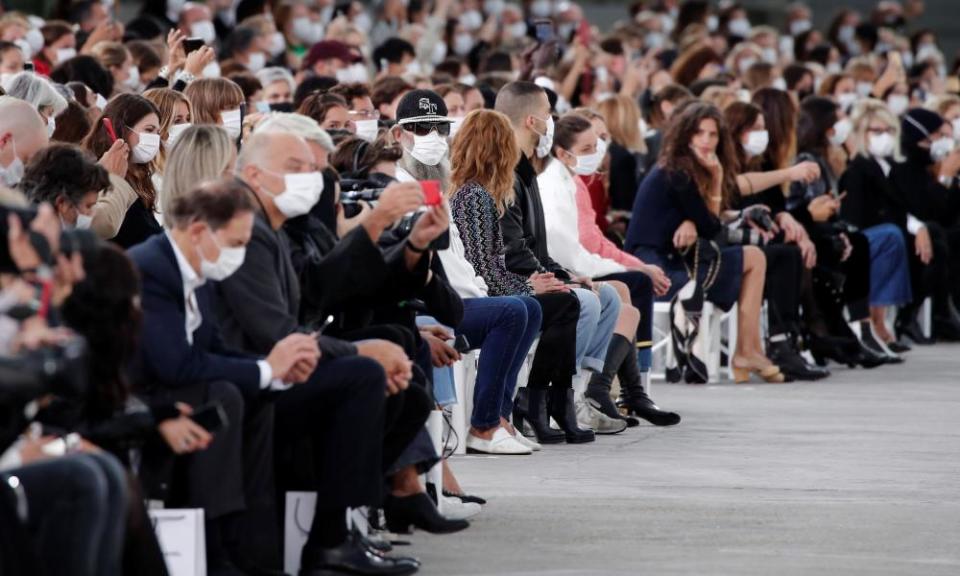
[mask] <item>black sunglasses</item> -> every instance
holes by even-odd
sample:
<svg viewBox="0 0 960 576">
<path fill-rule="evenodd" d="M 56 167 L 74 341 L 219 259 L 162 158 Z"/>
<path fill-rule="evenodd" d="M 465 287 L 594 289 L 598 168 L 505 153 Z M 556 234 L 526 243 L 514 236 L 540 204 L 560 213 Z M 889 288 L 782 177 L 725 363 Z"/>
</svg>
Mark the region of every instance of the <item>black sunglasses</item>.
<svg viewBox="0 0 960 576">
<path fill-rule="evenodd" d="M 436 131 L 441 137 L 448 137 L 450 133 L 450 123 L 444 122 L 439 123 L 435 122 L 414 122 L 416 123 L 403 124 L 402 128 L 407 131 L 421 137 L 426 136 L 432 131 Z"/>
</svg>

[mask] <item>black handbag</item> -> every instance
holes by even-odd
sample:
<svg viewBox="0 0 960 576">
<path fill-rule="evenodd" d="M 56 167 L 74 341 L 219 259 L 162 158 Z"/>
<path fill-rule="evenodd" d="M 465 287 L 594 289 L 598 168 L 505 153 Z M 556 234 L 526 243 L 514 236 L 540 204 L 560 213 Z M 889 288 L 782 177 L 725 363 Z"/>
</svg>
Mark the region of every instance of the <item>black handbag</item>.
<svg viewBox="0 0 960 576">
<path fill-rule="evenodd" d="M 666 372 L 667 381 L 678 382 L 683 379 L 690 384 L 706 384 L 709 379 L 707 366 L 695 353 L 694 346 L 698 337 L 706 291 L 715 284 L 719 272 L 721 260 L 721 250 L 716 242 L 698 239 L 695 244 L 680 253 L 690 279 L 686 285 L 673 296 L 670 306 L 671 338 L 676 366 L 668 368 Z M 705 270 L 703 278 L 699 277 L 701 269 Z"/>
</svg>

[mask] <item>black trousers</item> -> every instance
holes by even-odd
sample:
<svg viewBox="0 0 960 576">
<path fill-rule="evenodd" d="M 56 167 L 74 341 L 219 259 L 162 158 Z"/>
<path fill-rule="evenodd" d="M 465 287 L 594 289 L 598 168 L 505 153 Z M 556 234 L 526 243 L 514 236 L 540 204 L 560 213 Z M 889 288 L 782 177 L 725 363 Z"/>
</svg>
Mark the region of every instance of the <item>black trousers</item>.
<svg viewBox="0 0 960 576">
<path fill-rule="evenodd" d="M 853 320 L 860 320 L 869 318 L 870 263 L 869 245 L 866 237 L 860 233 L 853 233 L 848 236 L 853 249 L 849 258 L 845 261 L 840 262 L 840 254 L 836 253 L 828 237 L 819 236 L 813 238 L 818 254 L 818 262 L 811 275 L 802 275 L 811 278 L 810 299 L 804 299 L 805 315 L 804 319 L 813 334 L 824 335 L 824 331 L 834 335 L 849 337 L 852 334 L 843 317 L 842 311 L 845 305 L 848 309 Z"/>
<path fill-rule="evenodd" d="M 532 388 L 546 389 L 551 383 L 558 387 L 568 388 L 572 386 L 572 377 L 576 372 L 576 328 L 580 311 L 578 298 L 570 293 L 553 293 L 533 296 L 539 302 L 543 314 L 542 329 L 539 342 L 532 364 L 528 385 Z"/>
<path fill-rule="evenodd" d="M 916 254 L 916 236 L 906 235 L 909 243 L 908 248 L 908 254 L 911 278 L 911 285 L 914 297 L 913 302 L 906 309 L 915 313 L 926 297 L 933 297 L 934 311 L 939 315 L 949 315 L 949 302 L 951 287 L 949 275 L 949 261 L 951 253 L 946 232 L 942 226 L 935 222 L 926 222 L 925 224 L 929 233 L 933 250 L 933 260 L 925 265 Z"/>
<path fill-rule="evenodd" d="M 597 279 L 601 281 L 620 281 L 627 285 L 631 298 L 631 303 L 640 311 L 641 317 L 636 336 L 638 343 L 652 342 L 653 311 L 654 299 L 652 280 L 644 273 L 637 271 L 630 271 L 608 275 Z"/>
<path fill-rule="evenodd" d="M 764 296 L 768 303 L 768 319 L 771 336 L 782 334 L 796 330 L 799 320 L 800 294 L 803 272 L 803 261 L 799 247 L 793 244 L 776 244 L 763 247 L 767 262 Z"/>
</svg>

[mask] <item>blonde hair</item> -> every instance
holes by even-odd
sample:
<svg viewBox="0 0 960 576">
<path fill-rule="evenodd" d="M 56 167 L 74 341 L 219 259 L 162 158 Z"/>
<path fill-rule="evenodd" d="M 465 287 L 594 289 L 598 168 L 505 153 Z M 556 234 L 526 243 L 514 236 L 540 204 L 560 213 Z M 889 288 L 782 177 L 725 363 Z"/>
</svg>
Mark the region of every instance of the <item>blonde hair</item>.
<svg viewBox="0 0 960 576">
<path fill-rule="evenodd" d="M 469 183 L 474 183 L 484 188 L 492 197 L 501 216 L 514 201 L 514 170 L 521 153 L 510 121 L 506 115 L 492 110 L 476 110 L 468 114 L 453 141 L 450 162 L 452 169 L 450 177 L 450 196 L 455 195 L 460 188 Z"/>
<path fill-rule="evenodd" d="M 181 102 L 185 103 L 192 120 L 192 110 L 190 100 L 181 93 L 167 88 L 154 88 L 143 93 L 143 97 L 152 102 L 158 108 L 160 123 L 159 132 L 161 140 L 165 143 L 169 137 L 169 130 L 173 123 L 176 105 Z M 153 162 L 154 171 L 162 174 L 165 170 L 166 158 L 169 152 L 164 144 Z"/>
<path fill-rule="evenodd" d="M 102 66 L 108 70 L 112 67 L 121 67 L 126 60 L 132 56 L 124 45 L 118 42 L 108 41 L 102 41 L 93 46 L 91 53 Z"/>
<path fill-rule="evenodd" d="M 198 124 L 221 124 L 221 112 L 239 108 L 245 100 L 242 90 L 237 84 L 230 80 L 223 78 L 200 78 L 190 83 L 184 91 L 184 95 L 189 99 L 192 105 L 193 123 Z"/>
<path fill-rule="evenodd" d="M 160 202 L 166 228 L 172 228 L 173 222 L 171 218 L 174 202 L 204 182 L 221 179 L 236 155 L 236 148 L 225 130 L 217 126 L 192 126 L 183 132 L 173 147 L 167 159 L 167 169 L 163 178 Z"/>
<path fill-rule="evenodd" d="M 874 99 L 866 99 L 857 102 L 852 109 L 852 120 L 854 128 L 855 146 L 854 156 L 861 156 L 870 157 L 868 138 L 868 129 L 871 122 L 877 120 L 883 123 L 888 127 L 893 129 L 893 136 L 895 143 L 893 160 L 900 162 L 904 160 L 900 147 L 900 136 L 901 130 L 900 123 L 884 102 Z"/>
<path fill-rule="evenodd" d="M 960 106 L 960 96 L 953 94 L 946 94 L 944 95 L 935 96 L 927 100 L 924 104 L 924 108 L 937 113 L 942 116 L 953 106 Z"/>
<path fill-rule="evenodd" d="M 617 95 L 600 102 L 598 106 L 599 112 L 603 115 L 613 141 L 634 153 L 647 153 L 647 148 L 639 127 L 641 112 L 637 103 L 629 96 Z"/>
</svg>

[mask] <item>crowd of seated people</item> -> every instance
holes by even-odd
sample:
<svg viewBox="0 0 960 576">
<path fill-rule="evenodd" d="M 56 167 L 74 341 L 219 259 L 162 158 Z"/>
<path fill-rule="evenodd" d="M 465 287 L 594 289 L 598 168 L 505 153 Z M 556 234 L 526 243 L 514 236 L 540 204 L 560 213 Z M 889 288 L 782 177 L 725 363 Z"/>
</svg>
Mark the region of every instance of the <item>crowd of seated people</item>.
<svg viewBox="0 0 960 576">
<path fill-rule="evenodd" d="M 60 575 L 167 574 L 167 567 L 146 506 L 202 509 L 208 575 L 282 574 L 284 497 L 293 490 L 317 493 L 298 574 L 413 574 L 421 562 L 392 548 L 391 535 L 417 529 L 440 535 L 468 529 L 486 502 L 460 485 L 448 444 L 459 441 L 468 453 L 513 456 L 595 442 L 640 426 L 676 426 L 682 415 L 656 403 L 651 390 L 657 303 L 670 303 L 671 378 L 697 384 L 714 378 L 697 337 L 704 301 L 733 314 L 738 336 L 727 361 L 736 382 L 774 383 L 824 380 L 837 370 L 909 362 L 912 347 L 960 340 L 960 79 L 930 30 L 913 27 L 923 3 L 880 2 L 870 14 L 840 9 L 826 32 L 813 28 L 811 9 L 801 2 L 756 14 L 734 1 L 638 0 L 611 26 L 591 21 L 580 4 L 550 0 L 382 0 L 372 3 L 326 0 L 148 2 L 134 15 L 110 1 L 62 0 L 42 14 L 0 10 L 0 479 L 0 573 Z M 427 427 L 457 402 L 472 405 L 463 437 L 448 433 L 441 451 Z M 458 397 L 452 367 L 476 361 L 468 398 Z"/>
</svg>

